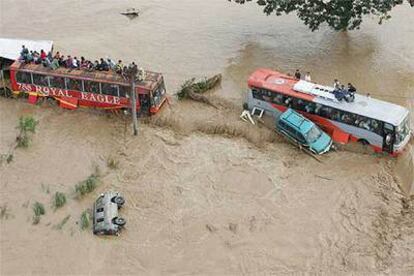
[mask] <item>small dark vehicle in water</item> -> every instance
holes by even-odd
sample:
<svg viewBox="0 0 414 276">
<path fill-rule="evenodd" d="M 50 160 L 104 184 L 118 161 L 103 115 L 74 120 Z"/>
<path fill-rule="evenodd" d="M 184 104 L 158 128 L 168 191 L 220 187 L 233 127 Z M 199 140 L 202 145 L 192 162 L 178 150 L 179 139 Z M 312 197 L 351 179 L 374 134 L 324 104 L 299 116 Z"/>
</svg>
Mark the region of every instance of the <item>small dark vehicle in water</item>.
<svg viewBox="0 0 414 276">
<path fill-rule="evenodd" d="M 93 217 L 93 233 L 97 235 L 119 235 L 121 230 L 126 224 L 126 220 L 118 215 L 118 210 L 124 205 L 125 201 L 124 198 L 117 192 L 106 192 L 98 197 L 94 204 Z"/>
</svg>

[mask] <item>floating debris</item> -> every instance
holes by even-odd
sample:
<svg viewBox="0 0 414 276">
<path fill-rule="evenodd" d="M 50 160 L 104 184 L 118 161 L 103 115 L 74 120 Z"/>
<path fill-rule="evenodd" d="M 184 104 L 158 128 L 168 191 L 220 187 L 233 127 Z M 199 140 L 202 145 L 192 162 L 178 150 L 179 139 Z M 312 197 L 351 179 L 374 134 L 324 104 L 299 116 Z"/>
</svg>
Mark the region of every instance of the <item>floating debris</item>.
<svg viewBox="0 0 414 276">
<path fill-rule="evenodd" d="M 128 8 L 125 12 L 121 12 L 121 14 L 126 16 L 130 19 L 133 19 L 139 16 L 140 11 L 135 9 L 136 8 Z"/>
<path fill-rule="evenodd" d="M 217 108 L 209 99 L 201 94 L 206 92 L 214 88 L 220 84 L 222 78 L 221 74 L 219 74 L 207 79 L 207 78 L 201 81 L 195 82 L 195 78 L 186 81 L 181 87 L 177 94 L 179 100 L 186 99 L 191 99 L 195 101 L 202 102 Z"/>
</svg>

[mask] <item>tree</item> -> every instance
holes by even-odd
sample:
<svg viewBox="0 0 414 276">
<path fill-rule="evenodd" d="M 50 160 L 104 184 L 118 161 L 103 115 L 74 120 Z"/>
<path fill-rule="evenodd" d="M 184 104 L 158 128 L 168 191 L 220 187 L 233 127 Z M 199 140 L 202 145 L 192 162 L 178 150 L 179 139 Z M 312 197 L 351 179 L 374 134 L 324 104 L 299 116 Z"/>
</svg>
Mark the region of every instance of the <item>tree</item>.
<svg viewBox="0 0 414 276">
<path fill-rule="evenodd" d="M 317 30 L 322 23 L 326 23 L 332 28 L 337 31 L 344 31 L 348 30 L 359 29 L 364 15 L 373 15 L 379 17 L 379 24 L 390 18 L 389 12 L 397 5 L 402 4 L 404 0 L 257 0 L 257 4 L 264 7 L 264 13 L 268 15 L 275 14 L 278 16 L 296 11 L 299 18 L 313 31 Z M 253 0 L 229 0 L 227 1 L 243 4 Z M 407 0 L 413 8 L 414 0 Z"/>
</svg>

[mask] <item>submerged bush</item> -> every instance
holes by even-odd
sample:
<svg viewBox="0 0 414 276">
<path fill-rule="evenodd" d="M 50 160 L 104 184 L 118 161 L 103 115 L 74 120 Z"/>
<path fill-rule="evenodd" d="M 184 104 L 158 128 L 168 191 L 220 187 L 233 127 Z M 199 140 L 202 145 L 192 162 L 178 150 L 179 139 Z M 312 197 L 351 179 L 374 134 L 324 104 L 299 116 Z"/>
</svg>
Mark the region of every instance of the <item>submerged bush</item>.
<svg viewBox="0 0 414 276">
<path fill-rule="evenodd" d="M 34 133 L 37 125 L 39 123 L 34 118 L 30 116 L 26 117 L 22 116 L 19 120 L 19 128 L 21 132 L 29 132 Z"/>
<path fill-rule="evenodd" d="M 29 146 L 30 142 L 30 138 L 29 133 L 34 133 L 37 125 L 39 123 L 34 118 L 30 116 L 26 117 L 23 116 L 19 118 L 19 123 L 18 127 L 20 131 L 20 134 L 16 137 L 17 143 L 17 147 L 27 148 Z"/>
<path fill-rule="evenodd" d="M 79 183 L 75 186 L 75 191 L 78 196 L 82 196 L 91 192 L 97 187 L 98 183 L 98 177 L 94 174 L 92 174 L 85 180 Z"/>
<path fill-rule="evenodd" d="M 38 224 L 40 221 L 40 216 L 45 214 L 45 210 L 44 205 L 38 202 L 35 202 L 33 206 L 33 210 L 34 214 L 33 219 L 33 224 Z"/>
<path fill-rule="evenodd" d="M 53 202 L 52 204 L 55 209 L 57 209 L 65 205 L 66 203 L 66 197 L 64 193 L 60 192 L 56 192 L 53 198 Z"/>
<path fill-rule="evenodd" d="M 82 212 L 80 219 L 80 226 L 82 230 L 84 230 L 88 228 L 89 228 L 90 224 L 90 214 L 89 210 L 86 210 Z"/>
</svg>

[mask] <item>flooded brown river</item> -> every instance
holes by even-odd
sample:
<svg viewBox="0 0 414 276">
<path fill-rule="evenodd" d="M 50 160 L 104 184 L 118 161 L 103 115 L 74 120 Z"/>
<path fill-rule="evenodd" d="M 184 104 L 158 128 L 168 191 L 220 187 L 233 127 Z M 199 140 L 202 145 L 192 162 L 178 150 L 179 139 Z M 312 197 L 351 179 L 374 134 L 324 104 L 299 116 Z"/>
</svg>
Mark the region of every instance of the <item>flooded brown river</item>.
<svg viewBox="0 0 414 276">
<path fill-rule="evenodd" d="M 336 33 L 326 28 L 311 33 L 294 15 L 279 17 L 265 17 L 255 5 L 238 6 L 223 0 L 64 1 L 38 0 L 0 0 L 0 37 L 16 37 L 54 40 L 55 49 L 66 55 L 84 56 L 93 59 L 106 56 L 127 61 L 136 60 L 141 67 L 163 72 L 172 102 L 154 119 L 140 123 L 139 137 L 132 137 L 129 122 L 124 118 L 88 110 L 66 111 L 49 105 L 32 106 L 21 100 L 0 98 L 0 153 L 7 153 L 15 141 L 19 115 L 32 115 L 40 122 L 29 149 L 15 149 L 12 163 L 0 165 L 1 249 L 0 275 L 270 275 L 304 273 L 330 275 L 414 275 L 414 199 L 408 195 L 414 179 L 412 143 L 401 158 L 378 157 L 355 146 L 327 154 L 320 163 L 289 145 L 267 128 L 250 126 L 238 120 L 248 75 L 258 67 L 268 67 L 287 72 L 295 70 L 310 71 L 314 81 L 330 84 L 334 78 L 353 83 L 360 91 L 369 92 L 372 96 L 406 106 L 414 113 L 414 10 L 405 5 L 395 8 L 390 21 L 381 26 L 368 17 L 359 31 Z M 119 238 L 100 238 L 79 227 L 81 212 L 89 208 L 98 194 L 109 189 L 118 190 L 126 196 L 126 206 L 121 212 L 127 220 L 126 228 Z M 188 78 L 208 76 L 223 73 L 223 86 L 210 94 L 219 110 L 191 102 L 177 102 L 172 95 L 181 83 Z M 101 182 L 96 191 L 79 200 L 74 197 L 74 186 L 89 176 L 98 166 Z M 32 206 L 37 200 L 45 205 L 46 213 L 37 225 L 32 224 Z M 67 193 L 67 205 L 55 211 L 51 206 L 52 195 L 58 191 Z M 131 20 L 119 14 L 131 6 L 143 11 L 138 19 Z M 111 159 L 119 161 L 118 167 L 112 170 L 106 163 Z"/>
</svg>

